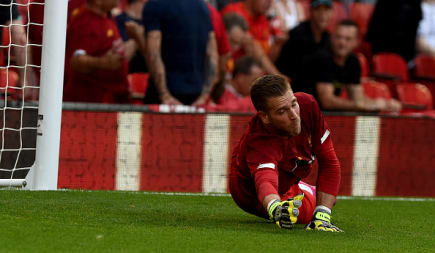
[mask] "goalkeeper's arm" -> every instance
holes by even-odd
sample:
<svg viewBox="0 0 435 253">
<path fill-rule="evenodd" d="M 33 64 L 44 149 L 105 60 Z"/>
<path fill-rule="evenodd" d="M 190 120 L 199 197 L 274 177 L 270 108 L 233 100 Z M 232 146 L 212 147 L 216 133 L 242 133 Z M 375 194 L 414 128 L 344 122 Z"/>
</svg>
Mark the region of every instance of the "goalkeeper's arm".
<svg viewBox="0 0 435 253">
<path fill-rule="evenodd" d="M 278 176 L 276 171 L 268 170 L 256 171 L 255 178 L 256 188 L 259 200 L 262 201 L 263 206 L 269 215 L 269 218 L 274 222 L 281 228 L 285 228 L 289 229 L 292 228 L 294 223 L 296 223 L 298 214 L 299 214 L 298 208 L 302 205 L 302 201 L 303 195 L 290 199 L 283 201 L 282 202 L 278 193 Z"/>
<path fill-rule="evenodd" d="M 340 169 L 340 165 L 334 150 L 331 138 L 329 137 L 321 146 L 321 147 L 316 153 L 319 165 L 319 171 L 317 183 L 317 206 L 314 212 L 312 220 L 308 225 L 307 228 L 308 229 L 337 232 L 341 230 L 331 224 L 331 210 L 335 203 L 339 187 L 341 176 Z"/>
</svg>

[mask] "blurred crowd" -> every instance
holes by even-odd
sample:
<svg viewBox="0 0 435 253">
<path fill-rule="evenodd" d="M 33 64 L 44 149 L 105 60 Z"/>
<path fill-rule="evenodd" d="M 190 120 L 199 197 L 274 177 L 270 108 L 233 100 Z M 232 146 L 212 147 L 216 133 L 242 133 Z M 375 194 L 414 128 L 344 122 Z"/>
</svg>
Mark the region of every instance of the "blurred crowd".
<svg viewBox="0 0 435 253">
<path fill-rule="evenodd" d="M 380 0 L 374 1 L 288 0 L 109 0 L 69 0 L 65 68 L 64 101 L 93 103 L 191 105 L 205 108 L 210 111 L 248 112 L 254 111 L 249 95 L 252 81 L 266 73 L 283 75 L 288 79 L 295 92 L 305 92 L 314 95 L 323 110 L 383 112 L 401 112 L 432 109 L 435 87 L 435 0 Z M 23 22 L 42 23 L 44 14 L 42 5 L 32 4 L 28 10 L 14 4 L 13 12 L 7 7 L 0 7 L 0 25 Z M 2 35 L 4 45 L 11 42 L 24 45 L 28 41 L 33 44 L 42 44 L 42 26 L 30 26 L 28 37 L 23 26 L 11 26 L 11 32 Z M 38 71 L 23 71 L 18 67 L 16 84 L 36 83 Z M 32 56 L 27 61 L 40 66 L 41 53 L 39 46 L 27 51 Z M 16 47 L 12 55 L 19 66 L 26 61 L 23 48 Z M 3 54 L 2 62 L 10 65 L 9 53 Z M 45 0 L 28 0 L 41 4 Z M 0 0 L 3 5 L 12 0 Z M 29 92 L 30 97 L 37 96 Z"/>
</svg>

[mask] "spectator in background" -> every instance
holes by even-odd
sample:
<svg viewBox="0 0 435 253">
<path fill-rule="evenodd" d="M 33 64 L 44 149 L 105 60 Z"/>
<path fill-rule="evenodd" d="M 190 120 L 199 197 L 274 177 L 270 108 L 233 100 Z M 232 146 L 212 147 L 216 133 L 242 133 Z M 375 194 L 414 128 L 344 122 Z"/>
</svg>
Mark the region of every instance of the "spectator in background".
<svg viewBox="0 0 435 253">
<path fill-rule="evenodd" d="M 251 112 L 255 110 L 250 99 L 250 90 L 251 86 L 256 79 L 264 75 L 264 71 L 260 63 L 252 57 L 245 56 L 240 58 L 236 61 L 232 80 L 224 86 L 224 90 L 217 102 L 217 104 L 230 108 L 234 111 L 246 109 L 250 109 Z"/>
<path fill-rule="evenodd" d="M 301 22 L 305 21 L 305 15 L 304 10 L 300 2 L 293 0 L 274 0 L 272 6 L 272 12 L 279 18 L 280 22 L 283 27 L 283 31 L 288 32 L 295 27 Z"/>
<path fill-rule="evenodd" d="M 332 15 L 332 0 L 311 0 L 310 12 L 311 16 L 309 20 L 301 23 L 289 32 L 289 39 L 284 46 L 281 54 L 276 63 L 276 65 L 281 72 L 286 75 L 289 76 L 292 82 L 292 89 L 296 92 L 301 90 L 302 83 L 300 82 L 299 77 L 302 71 L 301 67 L 307 58 L 318 51 L 328 47 L 330 40 L 330 36 L 327 27 Z"/>
<path fill-rule="evenodd" d="M 219 79 L 224 79 L 227 71 L 226 64 L 229 59 L 230 59 L 231 55 L 231 48 L 230 44 L 221 15 L 209 1 L 205 1 L 207 2 L 207 6 L 210 12 L 210 16 L 212 23 L 213 29 L 215 34 L 217 46 L 219 57 L 219 76 L 218 74 Z"/>
<path fill-rule="evenodd" d="M 367 98 L 360 83 L 360 72 L 361 70 L 358 58 L 353 52 L 358 43 L 358 26 L 352 20 L 343 20 L 336 26 L 331 39 L 331 47 L 315 54 L 304 66 L 304 84 L 306 84 L 304 91 L 312 94 L 317 98 L 321 107 L 325 110 L 340 110 L 363 111 L 391 111 L 398 112 L 401 108 L 400 104 L 395 100 L 376 99 L 374 100 Z M 340 98 L 341 89 L 346 89 L 349 97 L 349 99 Z"/>
<path fill-rule="evenodd" d="M 420 22 L 417 35 L 417 49 L 418 53 L 430 55 L 435 58 L 435 0 L 423 0 L 422 7 L 423 14 L 423 18 Z"/>
<path fill-rule="evenodd" d="M 224 14 L 223 20 L 225 27 L 227 33 L 229 38 L 231 49 L 231 58 L 227 67 L 231 72 L 234 68 L 234 62 L 238 59 L 243 56 L 249 56 L 253 57 L 262 64 L 263 68 L 267 73 L 280 74 L 279 72 L 259 44 L 248 32 L 248 26 L 244 18 L 239 15 L 235 13 Z"/>
<path fill-rule="evenodd" d="M 287 39 L 280 27 L 273 27 L 272 24 L 266 15 L 271 7 L 272 0 L 245 0 L 242 2 L 238 2 L 229 4 L 221 11 L 223 15 L 231 13 L 235 13 L 243 17 L 248 25 L 248 31 L 252 36 L 261 46 L 265 52 L 273 62 L 277 58 L 281 51 L 282 45 Z"/>
<path fill-rule="evenodd" d="M 78 13 L 80 8 L 81 8 L 86 4 L 86 0 L 68 0 L 68 24 L 72 16 L 76 16 Z M 42 0 L 44 1 L 46 0 Z"/>
<path fill-rule="evenodd" d="M 376 4 L 372 17 L 369 24 L 368 31 L 366 35 L 366 40 L 371 43 L 372 51 L 374 54 L 382 52 L 389 52 L 399 54 L 409 63 L 415 56 L 416 48 L 416 36 L 419 23 L 422 17 L 421 4 L 421 0 L 378 0 Z"/>
<path fill-rule="evenodd" d="M 144 24 L 146 28 L 146 58 L 151 77 L 144 100 L 145 104 L 171 104 L 202 105 L 207 101 L 212 87 L 216 81 L 218 62 L 218 56 L 215 36 L 206 4 L 203 0 L 185 0 L 181 1 L 165 0 L 149 0 L 145 6 L 143 13 Z"/>
<path fill-rule="evenodd" d="M 143 28 L 142 17 L 142 12 L 145 2 L 144 0 L 128 0 L 126 8 L 121 14 L 115 17 L 122 40 L 125 42 L 131 39 L 129 34 L 129 30 L 128 26 L 135 26 L 135 24 L 141 26 L 136 29 Z M 139 72 L 144 73 L 148 72 L 148 70 L 144 58 L 144 54 L 143 56 L 139 49 L 135 53 L 129 64 L 129 73 L 135 73 Z M 141 35 L 137 38 L 144 38 L 144 30 Z"/>
<path fill-rule="evenodd" d="M 71 17 L 67 32 L 66 61 L 66 66 L 69 70 L 64 91 L 64 101 L 85 102 L 110 103 L 124 103 L 128 102 L 128 84 L 127 80 L 128 66 L 128 62 L 132 57 L 136 49 L 136 43 L 132 39 L 124 43 L 121 39 L 116 22 L 107 15 L 118 4 L 118 0 L 87 0 L 86 6 L 80 9 L 76 14 Z"/>
<path fill-rule="evenodd" d="M 0 0 L 0 17 L 0 38 L 3 38 L 3 26 L 9 26 L 11 37 L 11 43 L 20 46 L 11 46 L 10 49 L 13 49 L 8 56 L 13 53 L 15 57 L 14 59 L 9 58 L 7 64 L 19 66 L 18 71 L 19 75 L 18 86 L 38 86 L 39 82 L 33 68 L 25 65 L 29 63 L 25 61 L 27 58 L 31 59 L 31 51 L 26 52 L 27 38 L 25 28 L 22 24 L 22 18 L 19 13 L 17 5 L 13 4 L 16 0 Z M 37 99 L 38 89 L 29 89 L 24 91 L 24 96 L 28 99 Z M 15 64 L 10 61 L 15 60 Z"/>
<path fill-rule="evenodd" d="M 231 3 L 240 2 L 244 0 L 210 0 L 211 3 L 216 6 L 216 8 L 220 11 L 224 8 L 229 4 Z"/>
</svg>

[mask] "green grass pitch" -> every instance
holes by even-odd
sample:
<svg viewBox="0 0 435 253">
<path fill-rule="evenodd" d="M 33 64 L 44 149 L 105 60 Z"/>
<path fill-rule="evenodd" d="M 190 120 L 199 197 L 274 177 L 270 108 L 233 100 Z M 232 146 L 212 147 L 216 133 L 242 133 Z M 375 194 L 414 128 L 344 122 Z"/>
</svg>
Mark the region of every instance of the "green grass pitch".
<svg viewBox="0 0 435 253">
<path fill-rule="evenodd" d="M 0 252 L 241 252 L 422 252 L 435 252 L 435 203 L 433 199 L 421 202 L 372 200 L 355 199 L 351 200 L 339 200 L 333 211 L 333 222 L 346 233 L 332 233 L 305 231 L 301 225 L 292 230 L 282 230 L 265 220 L 246 214 L 237 208 L 229 196 L 173 196 L 125 192 L 97 192 L 69 191 L 39 192 L 1 190 L 0 195 Z"/>
</svg>

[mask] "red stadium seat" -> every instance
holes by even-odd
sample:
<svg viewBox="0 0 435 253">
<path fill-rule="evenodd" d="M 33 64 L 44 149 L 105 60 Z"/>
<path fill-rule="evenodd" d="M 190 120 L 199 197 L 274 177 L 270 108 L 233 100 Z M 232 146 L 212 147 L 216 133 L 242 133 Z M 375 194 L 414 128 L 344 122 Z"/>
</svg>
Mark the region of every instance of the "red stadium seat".
<svg viewBox="0 0 435 253">
<path fill-rule="evenodd" d="M 430 56 L 424 55 L 419 55 L 415 60 L 415 69 L 414 76 L 417 81 L 422 83 L 428 87 L 431 92 L 434 99 L 434 104 L 435 102 L 435 58 Z"/>
<path fill-rule="evenodd" d="M 143 99 L 148 85 L 149 78 L 149 74 L 147 73 L 134 73 L 128 75 L 130 97 L 134 99 Z"/>
<path fill-rule="evenodd" d="M 358 58 L 361 68 L 361 77 L 368 77 L 369 75 L 369 66 L 366 57 L 361 53 L 357 53 Z"/>
<path fill-rule="evenodd" d="M 373 99 L 375 98 L 379 98 L 390 99 L 393 97 L 392 96 L 387 85 L 386 84 L 374 81 L 367 81 L 369 82 L 365 82 L 361 85 L 363 86 L 364 94 L 368 97 Z M 340 96 L 341 98 L 348 99 L 347 89 L 342 89 Z"/>
<path fill-rule="evenodd" d="M 370 82 L 363 83 L 363 87 L 365 95 L 370 98 L 374 99 L 375 98 L 379 98 L 390 99 L 393 97 L 392 96 L 387 85 L 383 83 L 372 81 Z"/>
<path fill-rule="evenodd" d="M 335 27 L 337 23 L 344 19 L 348 18 L 348 14 L 345 8 L 343 3 L 339 2 L 335 2 L 333 3 L 332 14 L 331 19 L 328 26 L 328 29 L 331 33 Z"/>
<path fill-rule="evenodd" d="M 14 71 L 10 70 L 8 71 L 5 69 L 0 69 L 0 86 L 1 88 L 5 88 L 7 83 L 8 87 L 14 87 L 18 84 L 17 83 L 19 77 L 18 74 Z"/>
<path fill-rule="evenodd" d="M 19 77 L 17 73 L 14 71 L 9 69 L 9 72 L 5 69 L 0 69 L 0 89 L 1 87 L 0 93 L 5 95 L 6 91 L 5 89 L 7 84 L 8 88 L 7 91 L 8 97 L 15 99 L 16 98 L 21 94 L 22 94 L 22 90 L 20 89 L 14 89 L 10 87 L 17 87 Z"/>
<path fill-rule="evenodd" d="M 355 2 L 350 5 L 350 17 L 353 21 L 357 23 L 359 30 L 360 38 L 364 38 L 365 35 L 367 31 L 368 25 L 372 15 L 374 8 L 373 4 L 369 3 L 363 3 Z"/>
<path fill-rule="evenodd" d="M 396 54 L 392 53 L 380 53 L 373 56 L 373 74 L 386 78 L 394 79 L 399 81 L 406 82 L 409 80 L 409 76 L 407 64 L 404 59 L 400 56 Z"/>
<path fill-rule="evenodd" d="M 424 55 L 419 55 L 415 60 L 415 77 L 418 78 L 429 78 L 434 80 L 435 82 L 435 57 Z"/>
<path fill-rule="evenodd" d="M 433 99 L 431 94 L 429 90 L 425 85 L 417 83 L 401 83 L 396 86 L 398 97 L 400 101 L 404 104 L 404 109 L 415 110 L 421 109 L 430 110 L 433 108 Z"/>
<path fill-rule="evenodd" d="M 302 0 L 297 1 L 302 5 L 304 12 L 306 21 L 307 20 L 310 18 L 310 1 Z"/>
<path fill-rule="evenodd" d="M 409 81 L 409 74 L 407 65 L 404 59 L 400 56 L 396 54 L 392 53 L 380 53 L 373 56 L 372 61 L 372 75 L 375 79 L 377 81 L 385 83 L 389 88 L 391 93 L 395 97 L 397 97 L 395 85 L 399 82 L 405 82 Z"/>
</svg>

